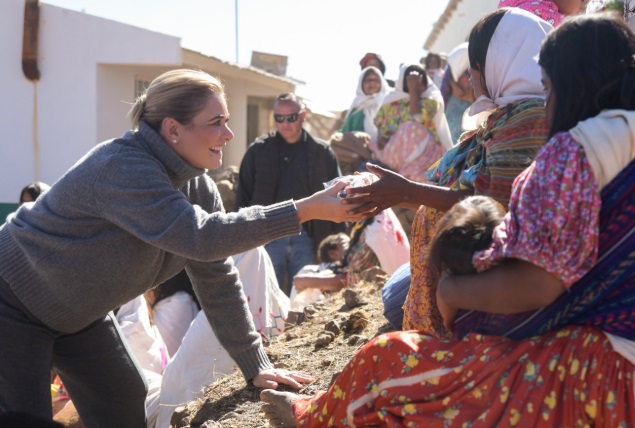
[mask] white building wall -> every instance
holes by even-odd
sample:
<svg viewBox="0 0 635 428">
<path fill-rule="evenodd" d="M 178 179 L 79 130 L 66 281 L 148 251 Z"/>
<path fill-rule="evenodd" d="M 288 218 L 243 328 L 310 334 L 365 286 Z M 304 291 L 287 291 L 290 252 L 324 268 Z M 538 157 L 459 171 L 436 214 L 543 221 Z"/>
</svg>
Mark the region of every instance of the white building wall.
<svg viewBox="0 0 635 428">
<path fill-rule="evenodd" d="M 472 28 L 484 15 L 497 9 L 499 0 L 462 0 L 451 14 L 451 17 L 433 44 L 426 49 L 430 52 L 442 52 L 449 53 L 453 48 L 467 40 Z"/>
<path fill-rule="evenodd" d="M 0 103 L 0 126 L 7 131 L 0 148 L 0 203 L 16 203 L 21 188 L 35 179 L 52 183 L 100 140 L 119 136 L 130 127 L 125 115 L 129 108 L 123 101 L 133 102 L 134 94 L 134 75 L 130 65 L 159 65 L 166 69 L 182 65 L 182 52 L 179 38 L 160 34 L 123 24 L 45 4 L 41 4 L 40 17 L 38 65 L 41 75 L 39 82 L 31 83 L 24 77 L 21 67 L 24 4 L 23 0 L 2 0 L 0 4 L 0 14 L 3 18 L 3 24 L 0 28 L 0 80 L 3 94 L 9 102 Z M 99 63 L 128 65 L 119 69 L 107 66 L 99 67 Z M 116 85 L 98 89 L 100 81 L 116 83 Z"/>
<path fill-rule="evenodd" d="M 24 13 L 24 0 L 0 0 L 0 14 L 3 24 L 0 29 L 0 87 L 4 102 L 0 104 L 0 125 L 5 132 L 0 144 L 0 220 L 16 205 L 21 187 L 37 179 L 51 184 L 97 143 L 120 136 L 130 128 L 128 113 L 136 94 L 135 81 L 140 80 L 149 82 L 165 71 L 179 67 L 199 68 L 221 78 L 226 88 L 231 119 L 230 126 L 236 135 L 224 153 L 225 165 L 239 165 L 247 145 L 247 97 L 275 98 L 279 93 L 295 91 L 295 83 L 288 79 L 272 76 L 261 71 L 244 68 L 182 48 L 178 38 L 42 3 L 40 11 L 38 62 L 41 78 L 35 83 L 28 81 L 22 73 L 21 62 Z"/>
</svg>

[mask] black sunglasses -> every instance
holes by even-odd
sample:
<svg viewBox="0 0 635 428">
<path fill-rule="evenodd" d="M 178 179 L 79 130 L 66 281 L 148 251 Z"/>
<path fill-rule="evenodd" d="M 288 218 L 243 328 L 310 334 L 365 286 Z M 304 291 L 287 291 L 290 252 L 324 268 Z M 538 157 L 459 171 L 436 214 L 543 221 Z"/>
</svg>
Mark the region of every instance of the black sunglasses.
<svg viewBox="0 0 635 428">
<path fill-rule="evenodd" d="M 279 114 L 274 114 L 274 119 L 276 123 L 283 123 L 286 119 L 289 123 L 293 123 L 297 121 L 299 117 L 300 113 L 294 113 L 292 114 L 285 115 Z"/>
</svg>

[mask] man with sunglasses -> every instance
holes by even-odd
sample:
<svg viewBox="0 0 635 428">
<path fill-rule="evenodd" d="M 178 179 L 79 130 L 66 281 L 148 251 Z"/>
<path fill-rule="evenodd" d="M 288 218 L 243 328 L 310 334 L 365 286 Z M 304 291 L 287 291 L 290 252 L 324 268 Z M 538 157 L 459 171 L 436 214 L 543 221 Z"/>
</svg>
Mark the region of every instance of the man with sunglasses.
<svg viewBox="0 0 635 428">
<path fill-rule="evenodd" d="M 294 94 L 285 93 L 278 96 L 274 102 L 273 111 L 276 132 L 257 139 L 249 146 L 241 163 L 237 188 L 236 209 L 253 205 L 266 205 L 291 199 L 298 200 L 324 189 L 324 183 L 341 175 L 335 154 L 327 143 L 311 136 L 302 126 L 307 114 L 303 104 Z M 302 234 L 273 241 L 265 246 L 274 266 L 280 288 L 289 296 L 293 278 L 304 265 L 316 263 L 316 250 L 320 242 L 328 235 L 344 231 L 344 225 L 330 222 L 316 220 L 304 223 Z"/>
</svg>

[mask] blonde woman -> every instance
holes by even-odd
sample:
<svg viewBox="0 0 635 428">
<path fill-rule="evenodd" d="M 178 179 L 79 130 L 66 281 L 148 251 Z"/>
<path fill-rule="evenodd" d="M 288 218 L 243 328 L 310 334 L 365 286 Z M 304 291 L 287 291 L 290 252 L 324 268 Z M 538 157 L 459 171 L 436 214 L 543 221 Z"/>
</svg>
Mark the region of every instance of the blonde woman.
<svg viewBox="0 0 635 428">
<path fill-rule="evenodd" d="M 135 360 L 131 356 L 110 311 L 174 275 L 185 268 L 214 331 L 244 375 L 258 387 L 276 387 L 280 382 L 298 388 L 312 377 L 305 373 L 273 369 L 254 326 L 236 269 L 228 257 L 286 235 L 299 234 L 301 222 L 317 218 L 339 222 L 356 218 L 348 216 L 336 195 L 343 185 L 297 201 L 290 200 L 265 207 L 256 206 L 225 214 L 217 188 L 205 172 L 222 166 L 223 149 L 233 137 L 223 85 L 215 78 L 198 70 L 174 70 L 157 77 L 131 109 L 133 131 L 94 147 L 33 204 L 24 204 L 0 230 L 0 341 L 6 345 L 0 358 L 0 412 L 24 412 L 51 419 L 49 375 L 52 366 L 59 374 L 85 426 L 142 427 L 146 422 L 144 403 L 147 390 Z"/>
</svg>

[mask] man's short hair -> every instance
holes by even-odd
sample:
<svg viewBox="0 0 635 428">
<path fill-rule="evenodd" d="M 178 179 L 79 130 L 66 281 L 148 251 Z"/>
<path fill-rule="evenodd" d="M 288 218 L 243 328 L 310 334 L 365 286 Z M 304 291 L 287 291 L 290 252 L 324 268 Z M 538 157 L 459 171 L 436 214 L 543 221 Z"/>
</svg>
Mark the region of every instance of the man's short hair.
<svg viewBox="0 0 635 428">
<path fill-rule="evenodd" d="M 301 111 L 305 110 L 305 106 L 301 99 L 293 93 L 282 93 L 276 98 L 275 102 L 284 101 L 291 101 L 299 105 L 301 110 Z"/>
</svg>

